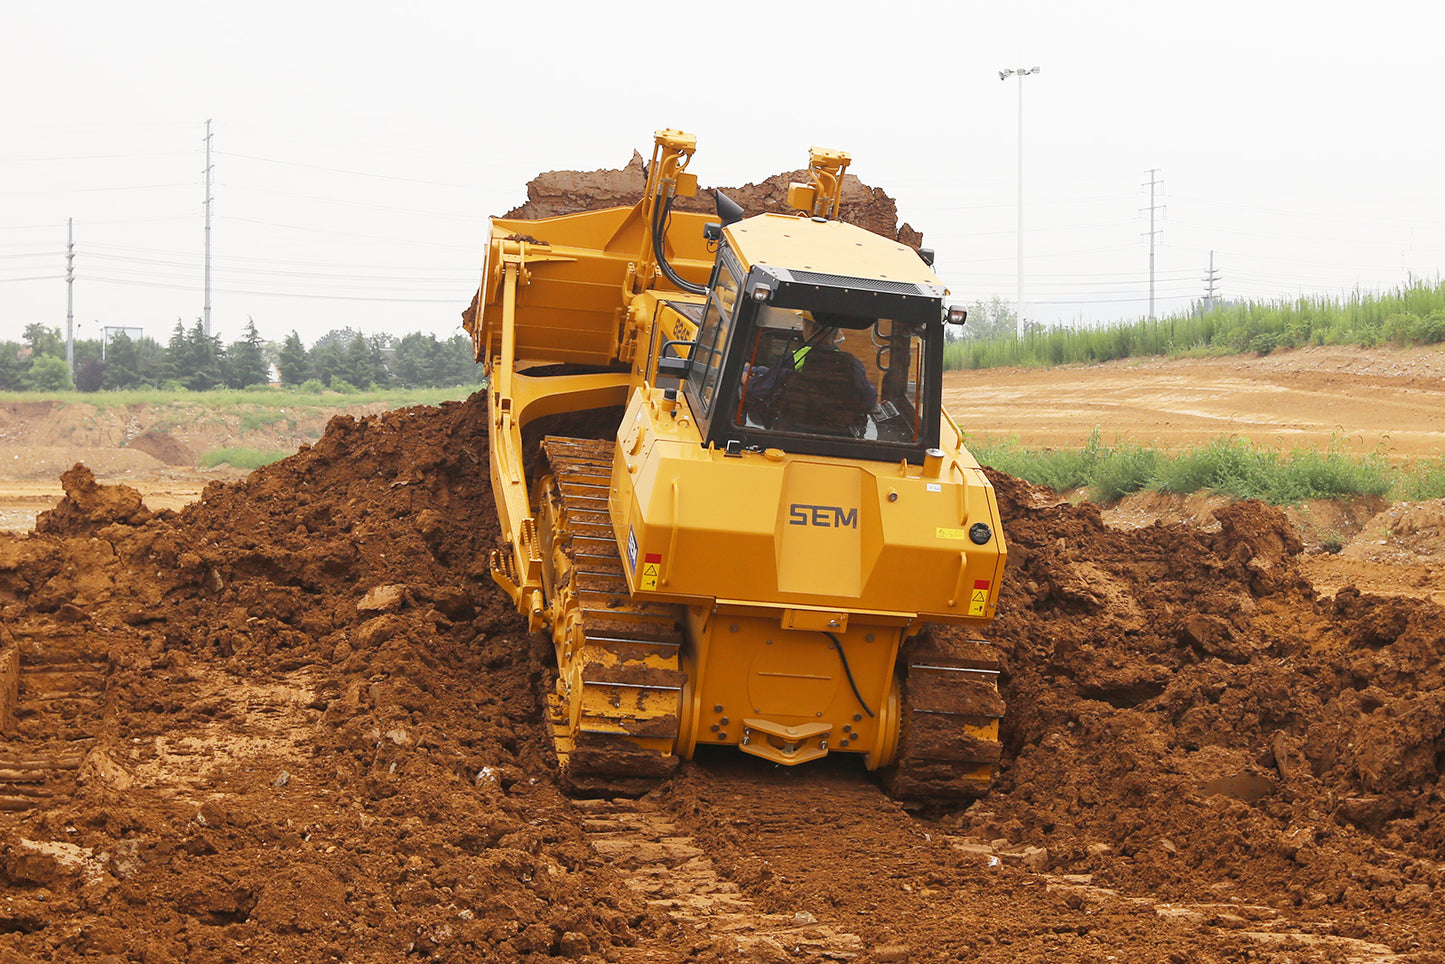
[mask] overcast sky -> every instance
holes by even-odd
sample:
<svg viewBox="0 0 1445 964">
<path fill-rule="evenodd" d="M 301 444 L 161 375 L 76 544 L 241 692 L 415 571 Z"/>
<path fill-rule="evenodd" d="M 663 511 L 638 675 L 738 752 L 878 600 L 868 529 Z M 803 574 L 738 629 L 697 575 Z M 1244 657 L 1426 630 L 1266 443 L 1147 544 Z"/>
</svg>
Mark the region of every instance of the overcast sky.
<svg viewBox="0 0 1445 964">
<path fill-rule="evenodd" d="M 1133 319 L 1149 312 L 1149 170 L 1157 169 L 1156 314 L 1182 310 L 1203 294 L 1211 250 L 1222 296 L 1264 299 L 1393 287 L 1412 275 L 1435 279 L 1445 258 L 1445 126 L 1439 122 L 1445 6 L 1425 3 L 837 3 L 616 4 L 374 3 L 9 2 L 0 18 L 0 339 L 16 339 L 33 320 L 64 328 L 66 219 L 74 218 L 77 338 L 98 337 L 100 325 L 136 326 L 164 343 L 178 318 L 191 325 L 203 312 L 204 121 L 213 120 L 212 325 L 229 342 L 250 318 L 273 341 L 296 329 L 308 343 L 332 328 L 452 334 L 475 288 L 490 217 L 523 201 L 526 181 L 543 170 L 620 167 L 663 126 L 695 132 L 700 146 L 690 168 L 705 185 L 743 183 L 805 165 L 811 144 L 850 151 L 853 173 L 897 198 L 902 219 L 924 232 L 956 301 L 1015 296 L 1019 79 L 999 80 L 1000 68 L 1041 67 L 1023 80 L 1025 316 L 1054 324 Z"/>
</svg>

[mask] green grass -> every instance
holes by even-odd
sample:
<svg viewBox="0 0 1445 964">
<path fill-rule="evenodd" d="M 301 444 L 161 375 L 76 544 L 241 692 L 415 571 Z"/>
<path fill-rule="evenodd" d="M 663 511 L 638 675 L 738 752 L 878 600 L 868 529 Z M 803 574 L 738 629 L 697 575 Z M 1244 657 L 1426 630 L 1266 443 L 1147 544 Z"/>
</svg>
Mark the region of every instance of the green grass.
<svg viewBox="0 0 1445 964">
<path fill-rule="evenodd" d="M 1097 428 L 1081 450 L 1027 449 L 1016 440 L 970 440 L 969 447 L 979 461 L 1011 475 L 1063 492 L 1084 489 L 1094 501 L 1113 502 L 1137 491 L 1150 490 L 1183 495 L 1199 492 L 1216 492 L 1240 498 L 1256 498 L 1275 505 L 1294 505 L 1308 500 L 1373 495 L 1414 501 L 1445 496 L 1445 458 L 1397 468 L 1381 455 L 1352 455 L 1334 442 L 1324 451 L 1299 447 L 1285 454 L 1238 437 L 1222 437 L 1172 453 L 1136 443 L 1103 444 Z"/>
<path fill-rule="evenodd" d="M 273 463 L 294 454 L 294 450 L 267 450 L 239 447 L 216 448 L 207 452 L 198 460 L 204 468 L 214 468 L 223 464 L 242 469 L 251 470 Z"/>
<path fill-rule="evenodd" d="M 1212 356 L 1248 353 L 1266 354 L 1275 349 L 1319 345 L 1403 346 L 1445 343 L 1445 282 L 1438 278 L 1431 282 L 1419 280 L 1384 293 L 1354 291 L 1341 296 L 1310 296 L 1291 301 L 1243 303 L 1219 307 L 1209 313 L 1185 313 L 1152 320 L 1122 322 L 1103 327 L 1062 327 L 1030 330 L 1021 341 L 1011 337 L 967 339 L 949 343 L 945 348 L 944 367 L 952 369 L 1092 363 L 1144 356 Z"/>
<path fill-rule="evenodd" d="M 302 409 L 317 412 L 327 408 L 382 404 L 394 409 L 415 405 L 435 405 L 445 401 L 465 399 L 480 388 L 474 385 L 446 388 L 392 389 L 361 391 L 344 394 L 326 391 L 317 393 L 286 389 L 219 390 L 199 392 L 144 389 L 87 393 L 69 391 L 49 393 L 17 392 L 0 392 L 0 401 L 31 402 L 42 399 L 58 401 L 64 404 L 86 404 L 101 409 L 146 405 L 164 407 L 171 405 L 194 406 L 221 411 L 255 407 L 266 409 Z"/>
<path fill-rule="evenodd" d="M 240 429 L 244 432 L 249 432 L 280 425 L 294 425 L 295 420 L 286 413 L 276 409 L 266 408 L 257 410 L 243 412 L 240 417 Z"/>
<path fill-rule="evenodd" d="M 1434 459 L 1421 459 L 1412 466 L 1397 489 L 1398 497 L 1408 501 L 1424 501 L 1445 498 L 1445 457 L 1438 457 Z"/>
</svg>

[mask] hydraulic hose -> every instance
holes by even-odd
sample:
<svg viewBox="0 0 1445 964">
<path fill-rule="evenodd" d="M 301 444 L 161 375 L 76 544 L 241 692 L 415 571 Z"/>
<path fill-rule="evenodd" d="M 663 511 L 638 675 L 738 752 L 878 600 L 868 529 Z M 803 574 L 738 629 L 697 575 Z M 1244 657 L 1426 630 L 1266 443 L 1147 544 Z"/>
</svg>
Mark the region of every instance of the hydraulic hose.
<svg viewBox="0 0 1445 964">
<path fill-rule="evenodd" d="M 668 280 L 682 291 L 698 294 L 706 294 L 707 286 L 695 284 L 684 279 L 675 271 L 665 258 L 665 233 L 675 198 L 669 196 L 663 204 L 657 206 L 652 227 L 654 257 L 660 269 Z"/>
<path fill-rule="evenodd" d="M 839 654 L 847 679 L 858 702 L 870 718 L 876 716 L 864 700 L 857 686 L 840 640 L 832 633 L 824 631 L 823 635 L 828 637 Z"/>
</svg>

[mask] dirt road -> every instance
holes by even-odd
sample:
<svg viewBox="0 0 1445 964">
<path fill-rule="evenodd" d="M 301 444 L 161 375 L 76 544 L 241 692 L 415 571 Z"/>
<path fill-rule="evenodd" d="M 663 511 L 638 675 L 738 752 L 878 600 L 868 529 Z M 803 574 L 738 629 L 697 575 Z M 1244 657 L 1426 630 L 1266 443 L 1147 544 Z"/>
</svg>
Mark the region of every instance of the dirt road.
<svg viewBox="0 0 1445 964">
<path fill-rule="evenodd" d="M 1323 448 L 1335 440 L 1356 453 L 1383 452 L 1396 459 L 1445 454 L 1445 350 L 1320 347 L 1277 352 L 1270 355 L 1168 360 L 1150 359 L 1048 369 L 994 369 L 945 375 L 945 404 L 968 433 L 984 438 L 1017 437 L 1028 447 L 1080 447 L 1096 426 L 1108 444 L 1120 439 L 1175 448 L 1224 435 L 1235 435 L 1284 450 L 1300 445 Z"/>
</svg>

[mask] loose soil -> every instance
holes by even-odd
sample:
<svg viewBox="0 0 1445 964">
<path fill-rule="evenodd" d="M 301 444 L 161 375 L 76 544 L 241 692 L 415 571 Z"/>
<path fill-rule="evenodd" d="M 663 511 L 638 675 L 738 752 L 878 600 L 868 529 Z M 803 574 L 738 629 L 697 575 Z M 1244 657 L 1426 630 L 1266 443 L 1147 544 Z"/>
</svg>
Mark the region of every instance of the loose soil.
<svg viewBox="0 0 1445 964">
<path fill-rule="evenodd" d="M 1445 753 L 1445 618 L 1429 600 L 1316 590 L 1297 565 L 1303 544 L 1283 512 L 1252 502 L 1217 507 L 1215 532 L 1177 523 L 1111 529 L 1097 510 L 994 474 L 1012 557 L 991 639 L 1004 654 L 1005 754 L 997 790 L 975 805 L 911 812 L 896 806 L 846 759 L 784 771 L 732 754 L 699 759 L 643 802 L 571 801 L 558 792 L 537 696 L 546 643 L 528 633 L 486 571 L 498 531 L 487 475 L 486 407 L 479 399 L 332 422 L 318 444 L 236 482 L 214 482 L 185 510 L 153 513 L 131 486 L 99 484 L 83 466 L 64 473 L 65 498 L 27 535 L 0 536 L 0 614 L 12 679 L 0 765 L 0 959 L 149 961 L 344 960 L 654 961 L 829 960 L 1439 961 L 1445 930 L 1441 768 Z M 1393 537 L 1429 540 L 1414 515 Z"/>
<path fill-rule="evenodd" d="M 916 811 L 897 806 L 848 758 L 783 770 L 735 753 L 700 757 L 643 800 L 572 800 L 560 794 L 538 697 L 549 643 L 528 631 L 487 571 L 499 534 L 488 478 L 485 403 L 473 400 L 332 420 L 315 444 L 238 480 L 212 480 L 179 511 L 150 503 L 137 485 L 65 465 L 62 492 L 28 532 L 0 535 L 0 962 L 459 961 L 820 961 L 1445 962 L 1445 792 L 1445 615 L 1438 603 L 1439 505 L 1315 507 L 1315 524 L 1348 533 L 1341 553 L 1314 553 L 1286 513 L 1254 502 L 1121 505 L 1115 518 L 994 472 L 1011 557 L 990 639 L 1001 653 L 1005 753 L 995 791 L 975 804 Z M 1172 442 L 1230 427 L 1341 435 L 1406 456 L 1440 440 L 1438 355 L 1420 353 L 1418 371 L 1396 377 L 1378 351 L 1333 369 L 1321 353 L 1296 376 L 1281 357 L 1056 371 L 950 377 L 951 408 L 969 431 L 1078 445 L 1091 428 Z M 1434 572 L 1409 595 L 1377 592 L 1357 579 L 1378 567 Z M 1321 415 L 1324 401 L 1358 380 L 1352 402 Z M 145 455 L 163 467 L 178 450 L 154 438 Z M 1294 389 L 1314 398 L 1294 415 L 1282 399 Z M 1335 567 L 1317 582 L 1306 563 L 1328 558 Z M 1113 409 L 1096 381 L 1114 378 Z"/>
</svg>

